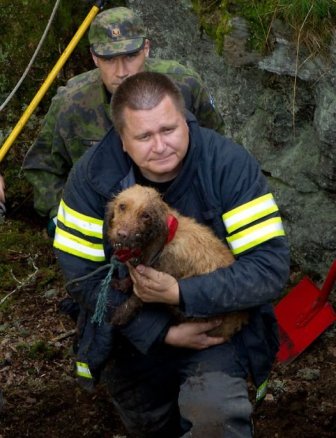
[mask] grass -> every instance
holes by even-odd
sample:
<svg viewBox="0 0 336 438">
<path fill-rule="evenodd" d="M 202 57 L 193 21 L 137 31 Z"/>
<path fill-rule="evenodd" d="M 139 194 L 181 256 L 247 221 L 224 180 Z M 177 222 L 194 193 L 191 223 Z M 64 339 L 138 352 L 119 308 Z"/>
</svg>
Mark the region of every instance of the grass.
<svg viewBox="0 0 336 438">
<path fill-rule="evenodd" d="M 193 7 L 199 18 L 201 27 L 215 39 L 220 52 L 225 36 L 230 30 L 230 19 L 234 16 L 242 16 L 249 22 L 251 33 L 250 45 L 252 49 L 256 49 L 261 52 L 271 49 L 270 31 L 275 19 L 279 19 L 288 26 L 293 42 L 297 42 L 299 36 L 300 44 L 308 48 L 311 53 L 323 53 L 327 50 L 332 34 L 332 30 L 336 22 L 336 0 L 330 0 L 208 0 L 193 0 Z"/>
</svg>

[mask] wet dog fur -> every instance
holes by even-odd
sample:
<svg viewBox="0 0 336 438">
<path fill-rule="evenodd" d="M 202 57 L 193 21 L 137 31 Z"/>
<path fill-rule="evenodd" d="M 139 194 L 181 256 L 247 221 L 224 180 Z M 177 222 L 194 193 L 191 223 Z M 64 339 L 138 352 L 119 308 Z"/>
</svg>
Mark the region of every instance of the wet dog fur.
<svg viewBox="0 0 336 438">
<path fill-rule="evenodd" d="M 214 234 L 210 228 L 198 223 L 193 219 L 180 214 L 163 201 L 160 195 L 155 189 L 138 185 L 134 185 L 118 194 L 107 206 L 107 236 L 114 249 L 141 250 L 140 254 L 132 258 L 128 261 L 135 266 L 140 263 L 169 274 L 178 279 L 209 273 L 219 268 L 230 266 L 234 261 L 234 257 L 226 245 Z M 248 311 L 237 311 L 210 318 L 193 318 L 188 320 L 199 320 L 222 319 L 222 324 L 208 333 L 212 336 L 222 336 L 227 340 L 244 325 L 248 322 Z M 111 322 L 116 325 L 122 325 L 128 322 L 142 306 L 142 302 L 135 294 L 131 294 L 130 298 L 116 310 Z M 174 238 L 167 244 L 168 231 L 167 218 L 169 214 L 175 216 L 179 222 Z M 181 312 L 178 320 L 183 321 Z"/>
</svg>

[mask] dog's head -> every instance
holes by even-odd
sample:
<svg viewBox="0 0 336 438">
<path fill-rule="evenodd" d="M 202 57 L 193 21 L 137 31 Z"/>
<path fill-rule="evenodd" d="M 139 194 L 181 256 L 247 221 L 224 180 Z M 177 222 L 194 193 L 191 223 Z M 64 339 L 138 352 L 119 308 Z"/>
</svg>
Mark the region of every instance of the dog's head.
<svg viewBox="0 0 336 438">
<path fill-rule="evenodd" d="M 107 236 L 114 249 L 119 252 L 119 254 L 131 251 L 132 257 L 138 257 L 142 263 L 151 260 L 155 252 L 159 251 L 163 246 L 167 238 L 168 234 L 167 218 L 169 210 L 168 206 L 161 198 L 160 194 L 154 189 L 138 185 L 134 185 L 118 194 L 107 206 L 107 212 L 106 216 L 107 226 Z"/>
</svg>

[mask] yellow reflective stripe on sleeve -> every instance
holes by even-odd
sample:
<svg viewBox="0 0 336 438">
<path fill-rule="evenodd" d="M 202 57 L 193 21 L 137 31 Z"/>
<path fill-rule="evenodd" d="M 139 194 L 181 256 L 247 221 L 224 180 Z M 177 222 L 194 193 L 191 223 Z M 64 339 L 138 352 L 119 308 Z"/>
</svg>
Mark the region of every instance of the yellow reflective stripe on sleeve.
<svg viewBox="0 0 336 438">
<path fill-rule="evenodd" d="M 279 210 L 271 193 L 267 194 L 262 196 L 240 206 L 222 215 L 223 220 L 226 228 L 229 234 L 238 229 L 253 222 L 274 212 Z"/>
<path fill-rule="evenodd" d="M 90 379 L 92 379 L 92 375 L 90 371 L 89 367 L 87 363 L 77 362 L 76 363 L 76 371 L 78 376 Z"/>
<path fill-rule="evenodd" d="M 54 247 L 63 251 L 79 257 L 83 258 L 97 262 L 105 261 L 105 256 L 102 243 L 92 243 L 88 241 L 73 235 L 57 227 L 56 230 L 54 242 Z"/>
<path fill-rule="evenodd" d="M 257 245 L 262 243 L 275 237 L 286 235 L 283 228 L 282 222 L 280 217 L 276 217 L 267 220 L 254 226 L 248 228 L 231 236 L 227 237 L 227 241 L 234 255 L 240 254 L 242 252 L 252 248 Z"/>
<path fill-rule="evenodd" d="M 77 212 L 68 206 L 66 204 L 62 199 L 61 201 L 58 212 L 57 220 L 61 222 L 68 227 L 76 230 L 85 235 L 102 238 L 102 234 L 103 220 L 88 216 Z"/>
</svg>

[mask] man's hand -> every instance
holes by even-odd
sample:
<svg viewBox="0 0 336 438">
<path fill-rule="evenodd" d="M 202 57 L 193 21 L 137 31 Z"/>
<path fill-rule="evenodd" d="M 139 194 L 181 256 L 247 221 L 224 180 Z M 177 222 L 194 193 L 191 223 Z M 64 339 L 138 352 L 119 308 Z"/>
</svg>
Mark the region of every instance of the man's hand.
<svg viewBox="0 0 336 438">
<path fill-rule="evenodd" d="M 143 265 L 139 265 L 135 268 L 128 263 L 127 265 L 129 269 L 130 275 L 133 282 L 133 292 L 144 302 L 152 302 L 163 303 L 173 305 L 179 305 L 179 288 L 177 280 L 170 275 L 156 270 L 150 267 L 146 267 Z"/>
<path fill-rule="evenodd" d="M 47 232 L 48 236 L 54 239 L 55 235 L 56 228 L 57 224 L 57 217 L 52 217 L 54 218 L 50 218 L 47 224 Z"/>
<path fill-rule="evenodd" d="M 224 338 L 220 337 L 212 337 L 207 335 L 207 332 L 221 324 L 221 321 L 211 321 L 209 322 L 188 322 L 180 324 L 179 325 L 170 327 L 165 338 L 165 343 L 175 347 L 189 348 L 193 349 L 200 350 L 225 342 Z"/>
<path fill-rule="evenodd" d="M 179 288 L 177 280 L 170 275 L 156 270 L 150 267 L 139 265 L 135 268 L 128 263 L 127 264 L 133 283 L 133 292 L 144 302 L 157 302 L 175 305 L 179 305 Z M 170 327 L 165 338 L 165 343 L 175 347 L 188 348 L 200 350 L 225 342 L 225 339 L 221 337 L 214 337 L 208 336 L 207 332 L 221 324 L 221 321 L 213 321 L 205 322 L 188 322 Z"/>
</svg>

